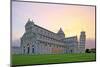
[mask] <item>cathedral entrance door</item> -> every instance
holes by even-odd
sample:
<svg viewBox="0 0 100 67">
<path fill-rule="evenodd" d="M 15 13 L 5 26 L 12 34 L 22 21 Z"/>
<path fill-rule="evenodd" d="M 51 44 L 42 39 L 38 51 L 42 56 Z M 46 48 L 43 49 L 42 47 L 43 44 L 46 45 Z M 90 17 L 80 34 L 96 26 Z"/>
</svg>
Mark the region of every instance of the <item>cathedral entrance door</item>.
<svg viewBox="0 0 100 67">
<path fill-rule="evenodd" d="M 72 54 L 72 49 L 71 52 Z"/>
<path fill-rule="evenodd" d="M 34 48 L 32 48 L 32 53 L 34 53 Z"/>
<path fill-rule="evenodd" d="M 27 51 L 28 55 L 30 50 L 28 46 L 28 48 Z"/>
</svg>

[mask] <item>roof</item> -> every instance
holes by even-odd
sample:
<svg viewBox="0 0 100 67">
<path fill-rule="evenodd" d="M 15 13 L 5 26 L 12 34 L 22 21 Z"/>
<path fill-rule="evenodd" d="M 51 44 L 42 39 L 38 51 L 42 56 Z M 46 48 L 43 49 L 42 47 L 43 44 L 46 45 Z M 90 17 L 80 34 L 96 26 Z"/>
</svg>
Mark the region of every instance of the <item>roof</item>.
<svg viewBox="0 0 100 67">
<path fill-rule="evenodd" d="M 43 29 L 54 34 L 57 34 L 53 32 L 44 28 L 39 26 L 35 24 L 34 26 L 35 26 L 39 28 Z"/>
<path fill-rule="evenodd" d="M 69 37 L 65 38 L 65 39 L 76 38 L 78 37 L 76 36 L 73 36 Z"/>
</svg>

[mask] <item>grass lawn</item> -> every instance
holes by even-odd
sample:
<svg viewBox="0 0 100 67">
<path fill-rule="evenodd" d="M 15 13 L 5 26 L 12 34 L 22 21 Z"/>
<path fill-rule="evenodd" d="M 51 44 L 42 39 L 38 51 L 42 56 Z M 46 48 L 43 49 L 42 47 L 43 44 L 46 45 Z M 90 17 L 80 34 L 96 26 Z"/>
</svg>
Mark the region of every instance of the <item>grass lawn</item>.
<svg viewBox="0 0 100 67">
<path fill-rule="evenodd" d="M 96 59 L 95 53 L 85 53 L 81 54 L 60 54 L 46 55 L 12 55 L 12 65 L 21 65 L 34 64 L 32 65 L 36 64 L 34 65 L 39 64 L 44 64 L 57 63 L 65 63 L 66 62 L 67 63 L 72 62 L 76 62 L 89 61 L 95 61 Z"/>
</svg>

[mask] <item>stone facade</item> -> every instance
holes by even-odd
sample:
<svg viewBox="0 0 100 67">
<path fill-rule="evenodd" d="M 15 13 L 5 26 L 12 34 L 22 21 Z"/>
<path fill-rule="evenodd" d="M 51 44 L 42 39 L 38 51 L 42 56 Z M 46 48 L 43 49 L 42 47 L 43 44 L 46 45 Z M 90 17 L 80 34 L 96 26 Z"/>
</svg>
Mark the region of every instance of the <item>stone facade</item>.
<svg viewBox="0 0 100 67">
<path fill-rule="evenodd" d="M 55 33 L 41 27 L 33 23 L 35 22 L 31 21 L 29 20 L 31 19 L 29 19 L 26 24 L 25 27 L 25 32 L 21 38 L 21 53 L 24 54 L 57 54 L 72 53 L 80 53 L 80 52 L 84 53 L 85 51 L 84 52 L 85 48 L 85 44 L 86 36 L 84 31 L 82 32 L 81 33 L 80 37 L 80 41 L 78 42 L 77 36 L 69 37 L 66 38 L 64 33 L 60 27 L 60 31 L 59 29 L 58 33 Z"/>
</svg>

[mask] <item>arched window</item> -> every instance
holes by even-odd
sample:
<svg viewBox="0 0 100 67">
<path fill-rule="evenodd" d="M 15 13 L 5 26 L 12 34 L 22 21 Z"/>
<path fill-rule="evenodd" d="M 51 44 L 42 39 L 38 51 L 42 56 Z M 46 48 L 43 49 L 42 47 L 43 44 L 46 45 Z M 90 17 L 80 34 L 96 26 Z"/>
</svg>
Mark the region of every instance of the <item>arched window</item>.
<svg viewBox="0 0 100 67">
<path fill-rule="evenodd" d="M 28 46 L 27 50 L 28 48 L 27 53 L 28 53 L 28 55 L 30 50 Z"/>
<path fill-rule="evenodd" d="M 29 47 L 29 44 L 26 45 Z"/>
<path fill-rule="evenodd" d="M 32 48 L 32 53 L 34 53 L 34 48 Z"/>
</svg>

